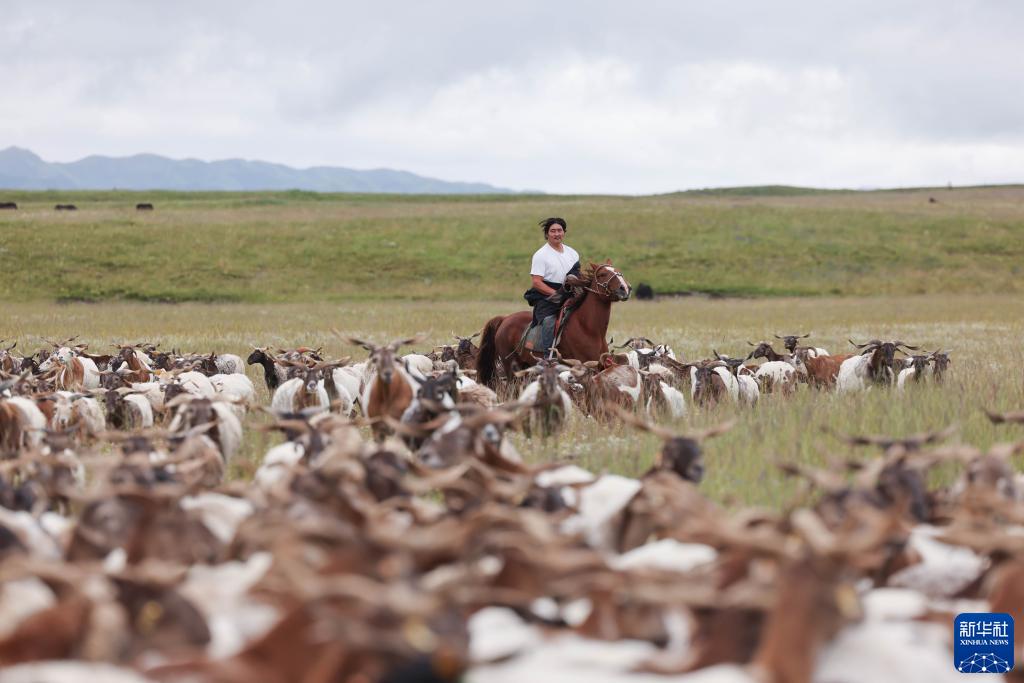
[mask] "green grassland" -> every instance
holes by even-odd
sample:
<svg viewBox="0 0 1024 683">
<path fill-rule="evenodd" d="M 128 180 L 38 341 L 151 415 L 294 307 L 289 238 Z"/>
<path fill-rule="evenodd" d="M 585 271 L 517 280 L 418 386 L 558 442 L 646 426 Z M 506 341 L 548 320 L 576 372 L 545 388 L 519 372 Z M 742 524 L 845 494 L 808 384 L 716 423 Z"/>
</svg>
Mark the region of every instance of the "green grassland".
<svg viewBox="0 0 1024 683">
<path fill-rule="evenodd" d="M 762 187 L 636 197 L 331 195 L 300 192 L 255 193 L 1 192 L 0 200 L 19 202 L 19 211 L 0 211 L 0 297 L 1 301 L 284 302 L 344 302 L 381 299 L 460 300 L 515 297 L 526 288 L 529 256 L 542 243 L 536 221 L 550 215 L 563 215 L 570 223 L 569 242 L 589 260 L 613 259 L 632 283 L 647 282 L 659 293 L 699 293 L 746 296 L 852 296 L 933 293 L 1021 293 L 1024 262 L 1024 187 L 1008 187 L 861 192 L 816 191 L 781 187 Z M 143 200 L 156 204 L 154 213 L 135 212 L 134 205 Z M 78 212 L 54 212 L 54 203 L 76 203 Z"/>
<path fill-rule="evenodd" d="M 873 458 L 873 451 L 853 450 L 822 430 L 823 426 L 839 432 L 902 435 L 959 424 L 958 440 L 980 446 L 1024 437 L 1022 426 L 991 426 L 981 408 L 1024 409 L 1024 298 L 1013 295 L 957 295 L 746 299 L 678 298 L 651 302 L 629 301 L 614 306 L 610 334 L 618 339 L 640 334 L 671 344 L 679 354 L 691 359 L 709 357 L 712 349 L 737 356 L 749 348 L 746 343 L 779 334 L 810 332 L 812 341 L 836 353 L 849 350 L 848 336 L 860 342 L 873 337 L 898 338 L 931 350 L 941 347 L 952 350 L 951 376 L 942 387 L 924 386 L 904 394 L 876 389 L 856 396 L 801 390 L 794 397 L 765 396 L 754 409 L 725 405 L 712 409 L 694 409 L 671 427 L 683 430 L 711 425 L 735 417 L 739 422 L 732 431 L 706 445 L 708 474 L 702 489 L 717 500 L 776 507 L 800 500 L 799 484 L 780 475 L 772 463 L 775 459 L 820 464 L 832 457 Z M 5 305 L 0 319 L 0 337 L 19 341 L 18 350 L 39 348 L 43 339 L 78 335 L 98 352 L 116 341 L 152 341 L 186 350 L 248 353 L 249 345 L 323 345 L 328 356 L 363 358 L 366 352 L 341 342 L 330 330 L 381 341 L 425 330 L 429 337 L 415 349 L 423 351 L 450 338 L 452 330 L 464 335 L 478 329 L 489 316 L 514 310 L 523 304 L 507 298 L 500 301 L 418 302 L 393 301 L 289 304 L 199 304 L 165 305 L 120 302 L 93 304 L 18 303 Z M 571 461 L 593 470 L 637 475 L 650 465 L 659 443 L 656 438 L 625 427 L 575 418 L 561 435 L 546 442 L 513 434 L 511 438 L 531 462 Z M 243 448 L 232 464 L 233 477 L 247 477 L 277 438 L 252 428 L 267 416 L 251 412 Z M 248 368 L 264 406 L 271 401 L 259 370 Z M 959 470 L 949 465 L 935 475 L 948 482 Z"/>
</svg>

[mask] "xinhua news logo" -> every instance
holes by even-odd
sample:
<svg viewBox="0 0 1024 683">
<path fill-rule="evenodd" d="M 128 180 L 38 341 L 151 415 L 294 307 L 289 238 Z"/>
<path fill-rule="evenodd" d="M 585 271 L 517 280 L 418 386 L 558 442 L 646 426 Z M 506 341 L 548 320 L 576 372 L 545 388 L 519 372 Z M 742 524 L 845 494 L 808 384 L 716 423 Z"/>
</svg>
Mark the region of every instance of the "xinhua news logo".
<svg viewBox="0 0 1024 683">
<path fill-rule="evenodd" d="M 954 619 L 954 666 L 961 673 L 991 673 L 998 674 L 1010 672 L 1014 665 L 1014 624 L 1012 616 L 1005 613 L 961 613 Z"/>
</svg>

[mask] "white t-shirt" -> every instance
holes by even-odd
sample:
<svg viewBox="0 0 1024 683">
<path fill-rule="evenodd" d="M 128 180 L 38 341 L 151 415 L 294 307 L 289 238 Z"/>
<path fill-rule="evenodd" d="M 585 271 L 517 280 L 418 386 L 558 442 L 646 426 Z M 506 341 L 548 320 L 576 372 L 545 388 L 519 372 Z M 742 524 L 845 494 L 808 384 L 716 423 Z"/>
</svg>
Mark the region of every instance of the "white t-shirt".
<svg viewBox="0 0 1024 683">
<path fill-rule="evenodd" d="M 570 269 L 580 258 L 576 251 L 563 243 L 563 251 L 560 253 L 546 243 L 532 256 L 531 275 L 541 275 L 543 280 L 554 283 L 563 283 Z"/>
</svg>

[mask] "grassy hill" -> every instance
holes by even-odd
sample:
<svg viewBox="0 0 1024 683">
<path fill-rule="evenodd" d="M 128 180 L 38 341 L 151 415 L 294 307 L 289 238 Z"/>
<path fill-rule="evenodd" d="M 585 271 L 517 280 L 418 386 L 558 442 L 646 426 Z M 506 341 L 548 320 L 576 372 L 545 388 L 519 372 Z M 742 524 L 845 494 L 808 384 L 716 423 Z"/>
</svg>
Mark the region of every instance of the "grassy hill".
<svg viewBox="0 0 1024 683">
<path fill-rule="evenodd" d="M 1024 291 L 1024 187 L 855 192 L 760 186 L 647 197 L 557 196 L 435 196 L 324 194 L 301 192 L 248 193 L 124 192 L 0 192 L 0 201 L 17 201 L 19 211 L 0 211 L 0 296 L 4 301 L 117 299 L 149 301 L 339 302 L 354 299 L 395 298 L 514 298 L 527 289 L 529 256 L 543 242 L 536 221 L 553 214 L 569 220 L 568 242 L 590 260 L 612 259 L 634 285 L 646 281 L 659 293 L 700 293 L 748 296 L 880 295 L 902 293 L 999 293 Z M 154 213 L 136 213 L 133 205 L 141 200 L 155 203 Z M 57 203 L 76 203 L 78 212 L 54 212 Z"/>
</svg>

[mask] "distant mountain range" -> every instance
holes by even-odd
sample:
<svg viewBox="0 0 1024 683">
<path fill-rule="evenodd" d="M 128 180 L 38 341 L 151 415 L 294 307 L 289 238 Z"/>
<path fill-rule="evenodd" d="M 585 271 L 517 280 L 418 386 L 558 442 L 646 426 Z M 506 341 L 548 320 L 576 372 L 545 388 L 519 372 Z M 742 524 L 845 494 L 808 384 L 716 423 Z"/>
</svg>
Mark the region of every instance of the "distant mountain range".
<svg viewBox="0 0 1024 683">
<path fill-rule="evenodd" d="M 12 146 L 0 151 L 0 188 L 30 190 L 61 189 L 185 190 L 234 191 L 283 190 L 295 189 L 322 192 L 400 193 L 419 194 L 506 193 L 513 191 L 482 183 L 452 182 L 420 176 L 409 172 L 386 169 L 362 170 L 326 166 L 298 169 L 275 163 L 234 159 L 209 162 L 193 159 L 176 160 L 152 154 L 140 154 L 128 157 L 91 156 L 69 163 L 46 162 L 29 150 Z"/>
</svg>

